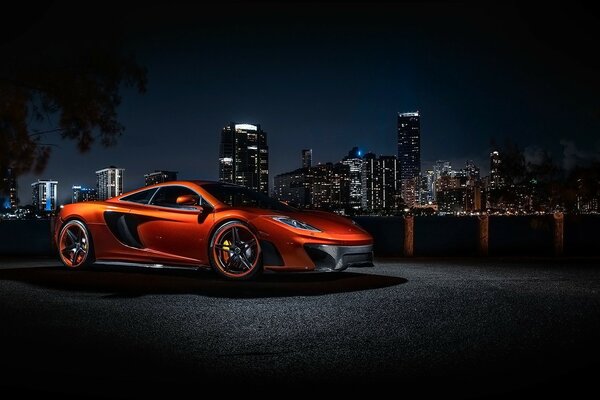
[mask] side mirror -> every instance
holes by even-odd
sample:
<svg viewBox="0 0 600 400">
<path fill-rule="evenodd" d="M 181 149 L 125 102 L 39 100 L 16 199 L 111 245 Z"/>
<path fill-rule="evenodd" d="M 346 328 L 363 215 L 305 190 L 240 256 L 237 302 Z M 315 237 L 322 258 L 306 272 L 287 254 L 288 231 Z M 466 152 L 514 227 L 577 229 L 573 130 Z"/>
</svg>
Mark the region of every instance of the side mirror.
<svg viewBox="0 0 600 400">
<path fill-rule="evenodd" d="M 177 205 L 194 206 L 198 205 L 198 196 L 192 195 L 182 195 L 177 197 L 176 202 Z"/>
</svg>

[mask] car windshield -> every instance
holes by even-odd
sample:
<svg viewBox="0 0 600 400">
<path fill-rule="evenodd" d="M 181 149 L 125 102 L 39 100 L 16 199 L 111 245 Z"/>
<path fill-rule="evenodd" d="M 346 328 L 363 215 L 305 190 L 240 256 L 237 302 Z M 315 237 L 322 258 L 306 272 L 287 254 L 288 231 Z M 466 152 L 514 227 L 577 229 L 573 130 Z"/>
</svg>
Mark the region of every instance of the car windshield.
<svg viewBox="0 0 600 400">
<path fill-rule="evenodd" d="M 202 188 L 221 202 L 233 207 L 248 207 L 275 210 L 278 211 L 298 211 L 293 208 L 279 201 L 262 194 L 240 186 L 214 183 L 202 185 Z"/>
</svg>

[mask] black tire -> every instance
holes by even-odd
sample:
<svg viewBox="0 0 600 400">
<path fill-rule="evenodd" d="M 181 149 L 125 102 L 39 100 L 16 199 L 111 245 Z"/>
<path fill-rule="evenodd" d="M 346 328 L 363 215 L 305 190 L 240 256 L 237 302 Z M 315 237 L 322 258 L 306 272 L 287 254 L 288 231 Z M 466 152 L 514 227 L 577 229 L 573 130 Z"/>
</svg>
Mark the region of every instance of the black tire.
<svg viewBox="0 0 600 400">
<path fill-rule="evenodd" d="M 247 224 L 238 220 L 233 220 L 224 223 L 217 228 L 212 235 L 209 245 L 209 258 L 212 269 L 220 276 L 226 279 L 239 281 L 255 279 L 263 272 L 262 253 L 259 241 L 257 236 Z M 237 236 L 238 242 L 235 242 L 235 237 L 233 231 L 237 231 Z M 231 265 L 230 267 L 226 266 L 228 260 Z"/>
<path fill-rule="evenodd" d="M 88 228 L 81 220 L 73 219 L 66 222 L 61 229 L 58 237 L 57 250 L 59 258 L 65 267 L 71 270 L 78 270 L 86 268 L 93 264 L 95 260 L 94 251 L 93 240 Z"/>
</svg>

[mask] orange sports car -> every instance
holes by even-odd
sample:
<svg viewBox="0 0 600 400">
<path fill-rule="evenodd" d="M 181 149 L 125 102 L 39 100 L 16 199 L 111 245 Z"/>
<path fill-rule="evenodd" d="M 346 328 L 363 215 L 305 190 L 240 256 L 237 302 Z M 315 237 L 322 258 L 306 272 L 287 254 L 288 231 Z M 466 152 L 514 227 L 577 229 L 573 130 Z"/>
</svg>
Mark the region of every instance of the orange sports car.
<svg viewBox="0 0 600 400">
<path fill-rule="evenodd" d="M 253 278 L 265 269 L 276 271 L 341 271 L 350 266 L 372 266 L 372 236 L 347 218 L 326 212 L 298 210 L 264 195 L 240 186 L 208 181 L 176 181 L 145 187 L 104 201 L 77 203 L 63 206 L 56 221 L 54 236 L 61 261 L 69 268 L 83 268 L 95 262 L 127 264 L 155 267 L 168 267 L 211 268 L 225 278 L 240 280 Z"/>
</svg>

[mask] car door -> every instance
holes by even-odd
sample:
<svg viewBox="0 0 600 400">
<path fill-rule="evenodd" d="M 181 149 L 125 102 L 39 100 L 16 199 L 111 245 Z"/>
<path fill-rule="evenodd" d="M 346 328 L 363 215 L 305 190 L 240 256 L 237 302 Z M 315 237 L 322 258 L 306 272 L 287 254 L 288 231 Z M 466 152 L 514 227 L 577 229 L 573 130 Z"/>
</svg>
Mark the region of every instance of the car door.
<svg viewBox="0 0 600 400">
<path fill-rule="evenodd" d="M 204 201 L 200 195 L 188 187 L 179 185 L 160 186 L 148 204 L 144 205 L 132 205 L 130 213 L 137 221 L 137 231 L 139 239 L 149 258 L 158 262 L 168 262 L 198 264 L 207 264 L 207 240 L 213 216 L 209 205 Z M 197 199 L 197 204 L 177 204 L 177 199 L 181 196 L 191 196 Z M 204 206 L 203 211 L 197 206 Z"/>
</svg>

